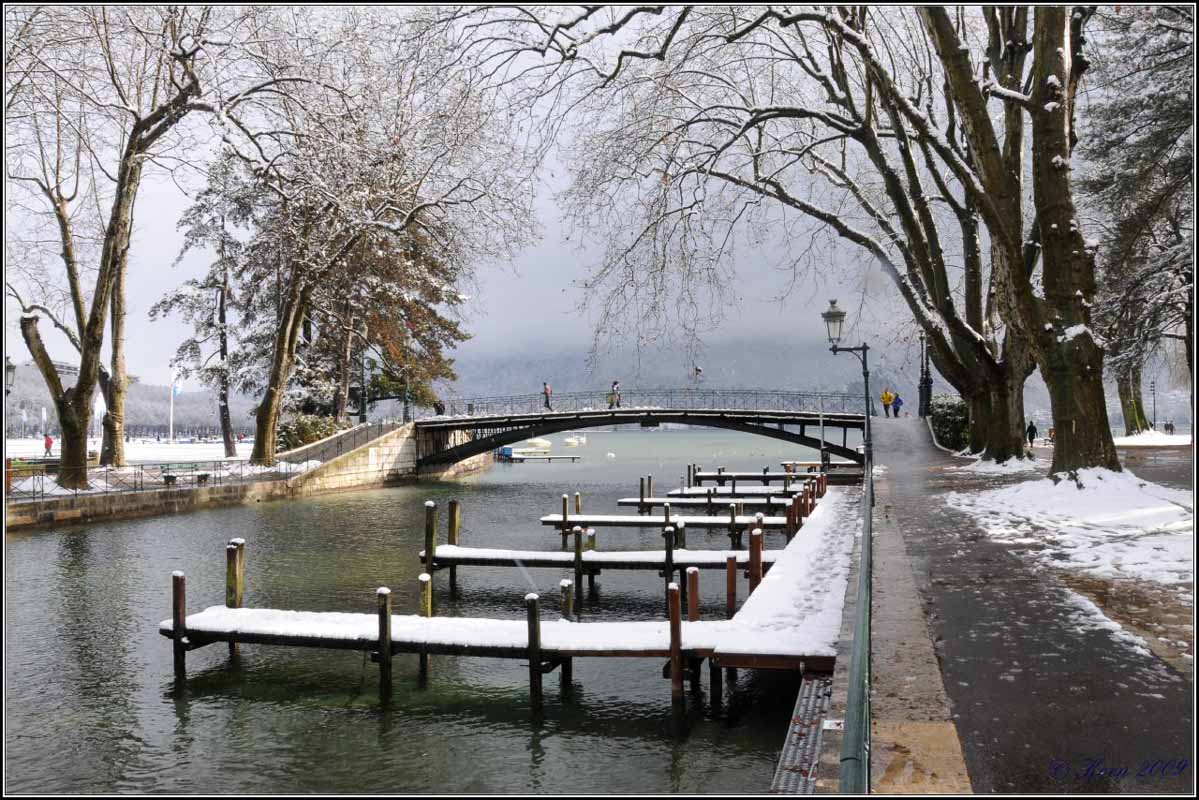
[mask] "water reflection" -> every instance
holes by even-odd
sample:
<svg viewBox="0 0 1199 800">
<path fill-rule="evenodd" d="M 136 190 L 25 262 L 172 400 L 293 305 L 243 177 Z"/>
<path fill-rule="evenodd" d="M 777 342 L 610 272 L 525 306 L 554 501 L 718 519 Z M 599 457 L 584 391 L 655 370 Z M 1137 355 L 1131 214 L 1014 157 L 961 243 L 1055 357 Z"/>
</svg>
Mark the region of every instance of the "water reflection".
<svg viewBox="0 0 1199 800">
<path fill-rule="evenodd" d="M 741 674 L 738 686 L 726 680 L 724 701 L 688 690 L 684 709 L 676 715 L 658 662 L 646 659 L 575 659 L 572 682 L 563 688 L 558 674 L 548 674 L 540 716 L 532 713 L 524 661 L 433 656 L 429 678 L 421 683 L 416 655 L 396 655 L 391 698 L 380 701 L 378 667 L 356 652 L 244 646 L 237 660 L 220 644 L 189 652 L 187 682 L 173 683 L 170 642 L 157 633 L 157 624 L 170 615 L 170 571 L 186 571 L 191 611 L 224 602 L 224 544 L 235 535 L 247 539 L 245 602 L 250 607 L 372 612 L 376 586 L 390 586 L 397 614 L 416 613 L 424 500 L 462 499 L 462 545 L 556 550 L 560 536 L 536 523 L 539 516 L 556 511 L 563 492 L 581 491 L 588 511 L 616 511 L 615 499 L 635 495 L 639 474 L 673 475 L 691 460 L 743 470 L 805 455 L 782 444 L 729 433 L 594 433 L 577 464 L 504 465 L 464 482 L 420 485 L 7 536 L 5 655 L 8 789 L 23 792 L 556 792 L 741 792 L 767 789 L 795 695 L 795 683 Z M 544 619 L 558 617 L 558 583 L 571 570 L 460 568 L 454 597 L 444 572 L 435 581 L 439 614 L 523 619 L 523 595 L 534 585 L 545 599 Z M 662 617 L 662 580 L 653 572 L 602 573 L 582 608 L 588 620 L 654 619 Z M 703 572 L 699 585 L 703 618 L 723 619 L 723 573 Z M 600 549 L 638 549 L 657 544 L 639 530 L 600 531 Z M 701 546 L 723 546 L 723 535 L 694 533 Z"/>
</svg>

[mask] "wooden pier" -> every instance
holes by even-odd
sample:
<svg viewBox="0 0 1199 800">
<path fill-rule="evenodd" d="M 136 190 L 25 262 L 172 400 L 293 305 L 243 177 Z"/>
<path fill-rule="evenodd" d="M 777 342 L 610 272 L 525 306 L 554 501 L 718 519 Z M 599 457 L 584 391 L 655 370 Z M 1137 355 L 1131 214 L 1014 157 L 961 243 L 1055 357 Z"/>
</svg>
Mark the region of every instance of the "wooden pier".
<svg viewBox="0 0 1199 800">
<path fill-rule="evenodd" d="M 187 652 L 216 643 L 227 643 L 232 655 L 242 643 L 367 651 L 380 668 L 380 691 L 391 691 L 393 656 L 406 653 L 419 654 L 421 674 L 427 674 L 431 657 L 446 655 L 521 659 L 530 662 L 530 695 L 540 702 L 542 675 L 560 667 L 563 680 L 569 684 L 574 657 L 667 659 L 662 675 L 671 677 L 672 699 L 682 702 L 685 678 L 698 688 L 701 661 L 708 660 L 714 702 L 720 702 L 722 670 L 742 667 L 826 671 L 832 668 L 844 589 L 842 576 L 829 585 L 830 564 L 839 576 L 847 573 L 852 541 L 836 523 L 837 514 L 851 508 L 849 497 L 840 497 L 838 511 L 816 500 L 827 488 L 810 481 L 796 494 L 782 499 L 785 516 L 747 515 L 690 516 L 672 515 L 663 497 L 664 514 L 649 516 L 581 514 L 582 498 L 576 493 L 572 515 L 563 495 L 563 513 L 542 517 L 542 525 L 572 528 L 574 551 L 522 551 L 460 546 L 461 513 L 457 500 L 449 504 L 447 544 L 437 543 L 437 507 L 430 501 L 425 504 L 425 547 L 420 553 L 419 614 L 395 614 L 389 588 L 376 589 L 374 614 L 244 608 L 245 541 L 233 540 L 226 549 L 226 603 L 187 615 L 186 580 L 181 571 L 172 575 L 172 617 L 160 623 L 159 633 L 173 642 L 176 678 L 185 678 Z M 561 619 L 542 621 L 542 600 L 536 593 L 524 596 L 525 619 L 485 619 L 436 616 L 433 573 L 448 569 L 453 584 L 457 568 L 466 566 L 574 569 L 574 580 L 561 581 Z M 578 622 L 584 574 L 591 580 L 603 570 L 656 570 L 664 580 L 665 619 L 634 622 Z M 593 530 L 585 547 L 583 525 L 662 528 L 665 549 L 606 551 L 595 550 Z M 726 572 L 725 620 L 700 620 L 698 572 L 721 569 Z M 749 550 L 686 550 L 684 532 L 688 528 L 736 530 L 749 533 Z M 780 550 L 763 550 L 764 530 L 770 528 L 788 531 L 788 545 Z M 748 597 L 738 610 L 738 585 L 743 574 L 748 582 Z M 796 536 L 798 524 L 804 524 L 804 535 Z M 775 505 L 763 496 L 762 507 Z"/>
</svg>

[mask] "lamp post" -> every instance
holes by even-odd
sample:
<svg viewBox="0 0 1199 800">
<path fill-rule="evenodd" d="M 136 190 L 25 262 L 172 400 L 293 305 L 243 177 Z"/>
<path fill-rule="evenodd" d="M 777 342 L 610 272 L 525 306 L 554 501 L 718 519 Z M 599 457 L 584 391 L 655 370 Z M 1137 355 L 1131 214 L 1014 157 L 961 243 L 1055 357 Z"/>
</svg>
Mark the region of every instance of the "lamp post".
<svg viewBox="0 0 1199 800">
<path fill-rule="evenodd" d="M 932 383 L 929 352 L 926 334 L 922 330 L 920 334 L 921 352 L 920 379 L 919 388 L 919 406 L 918 410 L 919 416 L 923 418 L 929 416 L 931 408 L 931 397 Z"/>
<path fill-rule="evenodd" d="M 864 343 L 856 347 L 843 347 L 838 344 L 842 335 L 842 329 L 846 313 L 836 306 L 836 300 L 830 300 L 830 307 L 821 315 L 826 325 L 829 340 L 832 345 L 830 349 L 833 353 L 849 352 L 858 357 L 862 365 L 864 384 L 864 434 L 863 445 L 867 465 L 872 464 L 872 448 L 869 377 L 868 362 L 868 346 Z M 873 476 L 867 475 L 864 479 L 871 480 Z"/>
<path fill-rule="evenodd" d="M 16 367 L 11 361 L 7 354 L 5 357 L 5 396 L 7 397 L 11 392 L 15 382 Z"/>
<path fill-rule="evenodd" d="M 1156 430 L 1156 393 L 1155 380 L 1151 380 L 1150 386 L 1151 390 L 1153 409 L 1152 426 L 1153 430 Z"/>
</svg>

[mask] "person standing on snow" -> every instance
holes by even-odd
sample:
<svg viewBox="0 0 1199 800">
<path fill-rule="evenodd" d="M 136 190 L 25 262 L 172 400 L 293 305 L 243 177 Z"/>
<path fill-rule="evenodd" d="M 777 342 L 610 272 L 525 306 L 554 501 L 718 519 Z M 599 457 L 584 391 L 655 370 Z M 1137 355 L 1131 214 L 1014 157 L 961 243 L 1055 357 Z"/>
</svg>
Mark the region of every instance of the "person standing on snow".
<svg viewBox="0 0 1199 800">
<path fill-rule="evenodd" d="M 1038 432 L 1034 421 L 1030 420 L 1026 433 L 1026 434 L 1030 448 L 1032 447 Z"/>
</svg>

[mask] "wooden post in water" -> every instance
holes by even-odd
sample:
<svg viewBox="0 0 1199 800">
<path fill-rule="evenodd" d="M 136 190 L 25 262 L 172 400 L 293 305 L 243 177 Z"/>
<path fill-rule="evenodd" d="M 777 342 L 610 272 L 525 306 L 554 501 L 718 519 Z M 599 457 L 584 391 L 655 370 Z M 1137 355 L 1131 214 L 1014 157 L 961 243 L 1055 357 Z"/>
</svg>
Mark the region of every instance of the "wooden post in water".
<svg viewBox="0 0 1199 800">
<path fill-rule="evenodd" d="M 646 482 L 646 488 L 647 496 L 653 498 L 653 475 L 647 475 Z"/>
<path fill-rule="evenodd" d="M 227 608 L 240 608 L 242 603 L 242 586 L 241 581 L 244 573 L 241 567 L 242 550 L 236 542 L 243 540 L 234 539 L 226 547 L 226 598 L 225 603 Z M 239 654 L 239 644 L 235 642 L 228 642 L 229 655 L 236 658 Z"/>
<path fill-rule="evenodd" d="M 534 704 L 539 706 L 542 696 L 542 666 L 540 642 L 539 598 L 536 593 L 530 593 L 525 596 L 527 618 L 530 694 Z"/>
<path fill-rule="evenodd" d="M 763 467 L 762 472 L 763 476 L 762 479 L 763 486 L 768 485 L 770 481 L 769 476 L 769 467 Z"/>
<path fill-rule="evenodd" d="M 728 508 L 729 512 L 729 529 L 728 534 L 730 541 L 730 549 L 739 549 L 740 545 L 741 535 L 736 522 L 736 513 L 737 509 L 735 503 L 730 503 Z"/>
<path fill-rule="evenodd" d="M 663 572 L 664 580 L 667 590 L 667 610 L 669 614 L 669 590 L 672 585 L 673 571 L 674 528 L 667 526 L 664 531 L 663 536 L 665 541 L 664 550 L 664 567 Z"/>
<path fill-rule="evenodd" d="M 455 546 L 459 544 L 461 513 L 460 503 L 457 499 L 449 500 L 447 543 Z M 457 589 L 456 580 L 456 566 L 452 565 L 449 570 L 451 593 L 456 593 Z"/>
<path fill-rule="evenodd" d="M 424 571 L 431 577 L 434 571 L 436 543 L 437 513 L 436 503 L 430 500 L 425 502 L 425 548 Z"/>
<path fill-rule="evenodd" d="M 756 590 L 762 579 L 762 530 L 759 527 L 751 532 L 750 538 L 749 561 L 749 590 L 751 594 Z"/>
<path fill-rule="evenodd" d="M 735 555 L 730 555 L 726 557 L 726 618 L 731 619 L 736 612 L 737 588 L 737 559 Z"/>
<path fill-rule="evenodd" d="M 562 619 L 569 621 L 573 618 L 574 614 L 573 605 L 574 595 L 573 582 L 569 579 L 561 579 L 560 584 L 562 615 Z"/>
<path fill-rule="evenodd" d="M 562 603 L 562 619 L 570 621 L 572 617 L 573 609 L 572 610 L 574 591 L 572 581 L 564 578 L 560 583 Z M 570 687 L 573 675 L 572 658 L 564 656 L 560 663 L 560 688 L 564 690 Z"/>
<path fill-rule="evenodd" d="M 643 475 L 640 479 L 638 513 L 642 515 L 646 513 L 645 503 L 646 493 L 645 494 L 646 486 L 645 478 Z"/>
<path fill-rule="evenodd" d="M 566 548 L 568 537 L 570 532 L 570 528 L 568 519 L 569 515 L 569 496 L 564 493 L 561 498 L 562 514 L 561 512 L 562 520 L 561 534 L 562 540 L 562 549 Z"/>
<path fill-rule="evenodd" d="M 680 590 L 678 585 L 672 582 L 667 585 L 667 598 L 670 633 L 670 668 L 672 701 L 681 702 L 683 698 L 683 676 L 681 624 L 681 613 Z"/>
<path fill-rule="evenodd" d="M 710 689 L 710 701 L 713 708 L 717 708 L 721 705 L 722 699 L 722 673 L 714 658 L 709 658 L 708 663 L 709 667 Z"/>
<path fill-rule="evenodd" d="M 172 634 L 174 669 L 175 678 L 180 681 L 186 677 L 186 584 L 185 574 L 181 571 L 173 571 L 172 576 Z"/>
<path fill-rule="evenodd" d="M 391 629 L 392 601 L 390 589 L 381 586 L 377 591 L 378 625 L 378 636 L 379 642 L 378 657 L 380 677 L 380 691 L 386 693 L 390 691 L 392 683 L 392 646 Z"/>
<path fill-rule="evenodd" d="M 731 494 L 736 495 L 737 491 L 737 479 L 735 475 L 731 479 Z"/>
<path fill-rule="evenodd" d="M 574 508 L 576 516 L 581 516 L 583 511 L 582 504 L 582 498 L 580 492 L 576 492 L 574 496 Z"/>
<path fill-rule="evenodd" d="M 795 508 L 796 524 L 797 531 L 803 528 L 803 521 L 805 516 L 802 501 L 800 496 L 796 495 L 792 499 Z"/>
<path fill-rule="evenodd" d="M 783 487 L 785 492 L 789 492 L 790 488 L 791 480 L 791 470 L 787 469 L 784 475 L 783 480 Z"/>
<path fill-rule="evenodd" d="M 688 621 L 699 621 L 699 600 L 698 589 L 699 571 L 698 567 L 693 566 L 687 568 L 686 575 L 688 590 Z"/>
<path fill-rule="evenodd" d="M 583 562 L 582 558 L 583 530 L 581 526 L 575 526 L 573 530 L 574 540 L 574 577 L 576 612 L 576 619 L 581 619 L 581 612 L 583 597 Z"/>
<path fill-rule="evenodd" d="M 588 529 L 586 533 L 586 549 L 593 552 L 596 551 L 596 533 L 595 529 Z M 588 585 L 588 591 L 593 597 L 596 590 L 595 580 L 596 576 L 595 569 L 588 571 L 587 575 Z"/>
<path fill-rule="evenodd" d="M 680 549 L 687 549 L 686 532 L 686 522 L 681 518 L 677 523 L 676 528 L 676 547 Z"/>
<path fill-rule="evenodd" d="M 432 577 L 427 573 L 422 573 L 419 577 L 420 591 L 419 596 L 420 610 L 420 616 L 430 619 L 433 615 Z M 419 656 L 419 668 L 421 678 L 426 678 L 429 670 L 430 662 L 428 652 L 421 652 Z"/>
</svg>

